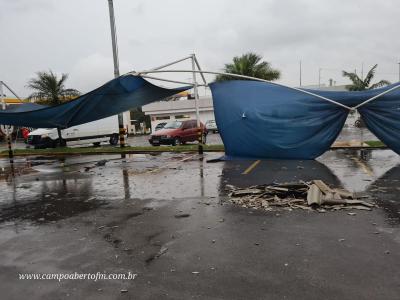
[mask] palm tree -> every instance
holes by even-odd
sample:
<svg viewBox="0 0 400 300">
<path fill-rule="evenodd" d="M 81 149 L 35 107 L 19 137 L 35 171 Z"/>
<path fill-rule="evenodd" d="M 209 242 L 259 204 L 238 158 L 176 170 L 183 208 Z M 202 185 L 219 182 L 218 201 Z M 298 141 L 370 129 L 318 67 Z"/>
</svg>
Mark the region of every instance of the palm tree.
<svg viewBox="0 0 400 300">
<path fill-rule="evenodd" d="M 28 82 L 27 87 L 31 89 L 36 90 L 27 98 L 36 100 L 36 102 L 44 104 L 53 105 L 57 105 L 61 103 L 72 99 L 72 98 L 80 95 L 80 92 L 78 90 L 69 88 L 70 89 L 65 89 L 65 82 L 68 78 L 68 74 L 62 74 L 60 79 L 51 70 L 48 72 L 37 72 L 37 78 L 31 78 Z"/>
<path fill-rule="evenodd" d="M 381 80 L 378 82 L 371 85 L 370 84 L 375 74 L 375 71 L 378 65 L 376 63 L 369 71 L 364 79 L 359 77 L 354 71 L 354 73 L 350 73 L 345 71 L 343 71 L 343 76 L 349 78 L 352 82 L 352 84 L 346 86 L 347 90 L 352 91 L 357 91 L 368 90 L 377 88 L 385 86 L 391 84 L 389 81 L 385 80 Z"/>
<path fill-rule="evenodd" d="M 280 71 L 271 67 L 270 63 L 262 60 L 262 56 L 255 53 L 249 52 L 239 57 L 237 56 L 233 58 L 233 63 L 225 64 L 224 71 L 226 73 L 230 73 L 249 76 L 271 81 L 276 80 L 280 78 Z M 230 75 L 217 75 L 216 81 L 235 80 L 241 79 L 241 78 L 229 76 Z"/>
</svg>

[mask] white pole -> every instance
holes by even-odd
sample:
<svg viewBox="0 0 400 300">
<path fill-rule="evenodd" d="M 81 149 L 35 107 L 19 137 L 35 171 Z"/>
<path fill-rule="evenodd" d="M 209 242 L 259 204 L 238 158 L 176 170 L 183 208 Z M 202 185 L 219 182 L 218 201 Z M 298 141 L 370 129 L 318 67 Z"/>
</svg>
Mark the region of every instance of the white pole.
<svg viewBox="0 0 400 300">
<path fill-rule="evenodd" d="M 319 70 L 318 77 L 319 75 L 318 82 L 318 86 L 320 89 L 321 85 L 321 68 L 319 68 Z"/>
<path fill-rule="evenodd" d="M 110 23 L 111 30 L 112 48 L 113 52 L 114 72 L 114 77 L 116 78 L 120 76 L 119 69 L 118 53 L 117 46 L 116 30 L 114 12 L 113 4 L 113 0 L 108 0 L 109 7 Z M 118 116 L 119 135 L 120 143 L 120 148 L 125 147 L 125 139 L 124 135 L 125 133 L 123 117 L 123 113 L 119 113 Z"/>
<path fill-rule="evenodd" d="M 399 75 L 398 73 L 399 77 L 399 83 L 400 81 L 400 62 L 398 63 L 399 67 Z"/>
<path fill-rule="evenodd" d="M 195 69 L 196 65 L 195 58 L 195 54 L 192 54 L 192 59 L 193 83 L 193 87 L 195 99 L 195 105 L 197 124 L 198 134 L 199 150 L 198 148 L 199 154 L 202 154 L 203 152 L 202 141 L 202 131 L 200 127 L 201 126 L 200 124 L 199 105 L 198 93 L 197 86 L 197 82 Z"/>
<path fill-rule="evenodd" d="M 400 88 L 400 84 L 399 84 L 377 95 L 370 98 L 359 104 L 354 107 L 354 109 L 357 109 L 362 106 L 378 98 L 395 90 Z"/>
<path fill-rule="evenodd" d="M 197 73 L 193 72 L 193 87 L 195 99 L 195 108 L 196 112 L 197 126 L 200 127 L 200 122 L 199 109 L 198 96 L 197 85 L 196 74 Z M 195 66 L 194 55 L 193 53 L 192 60 L 192 70 L 195 71 Z"/>
<path fill-rule="evenodd" d="M 301 88 L 302 85 L 302 62 L 300 59 L 299 66 L 299 82 Z"/>
<path fill-rule="evenodd" d="M 203 71 L 202 70 L 196 56 L 194 54 L 194 59 L 196 64 L 199 71 Z M 205 78 L 203 73 L 200 73 L 201 76 L 205 85 L 207 85 L 207 82 Z"/>
<path fill-rule="evenodd" d="M 9 87 L 6 83 L 2 81 L 2 85 L 4 85 L 14 96 L 20 100 L 22 99 Z"/>
<path fill-rule="evenodd" d="M 192 59 L 192 56 L 190 56 L 174 61 L 160 66 L 152 69 L 150 70 L 159 70 L 172 65 L 175 64 L 176 64 L 183 61 L 188 59 Z"/>
</svg>

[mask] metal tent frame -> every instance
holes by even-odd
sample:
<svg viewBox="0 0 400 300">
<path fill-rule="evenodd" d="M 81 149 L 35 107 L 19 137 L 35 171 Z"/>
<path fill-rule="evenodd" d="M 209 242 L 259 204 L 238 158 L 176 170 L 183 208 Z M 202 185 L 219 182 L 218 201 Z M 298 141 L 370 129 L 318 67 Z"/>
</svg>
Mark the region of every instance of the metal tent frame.
<svg viewBox="0 0 400 300">
<path fill-rule="evenodd" d="M 364 105 L 368 103 L 377 99 L 382 96 L 400 88 L 400 83 L 397 85 L 379 94 L 372 97 L 353 107 L 348 106 L 331 99 L 300 88 L 292 87 L 282 84 L 277 83 L 262 79 L 249 76 L 222 72 L 202 70 L 194 53 L 189 56 L 166 64 L 159 67 L 148 70 L 138 71 L 140 72 L 134 71 L 126 73 L 125 75 L 132 75 L 139 76 L 150 79 L 163 81 L 175 83 L 191 85 L 197 90 L 197 87 L 202 86 L 208 87 L 208 83 L 205 79 L 204 74 L 221 75 L 225 75 L 239 78 L 264 82 L 275 85 L 298 91 L 318 98 L 329 102 L 349 110 L 350 111 L 354 111 Z M 195 82 L 191 83 L 167 79 L 153 76 L 149 76 L 148 74 L 153 74 L 156 73 L 192 73 L 194 81 Z M 192 70 L 185 70 L 181 69 L 175 70 L 161 70 L 164 68 L 175 64 L 183 61 L 188 59 L 192 59 Z M 197 83 L 195 74 L 200 74 L 203 80 L 204 84 L 199 84 Z M 195 65 L 197 66 L 198 70 L 195 69 Z M 196 98 L 196 103 L 198 100 Z"/>
</svg>

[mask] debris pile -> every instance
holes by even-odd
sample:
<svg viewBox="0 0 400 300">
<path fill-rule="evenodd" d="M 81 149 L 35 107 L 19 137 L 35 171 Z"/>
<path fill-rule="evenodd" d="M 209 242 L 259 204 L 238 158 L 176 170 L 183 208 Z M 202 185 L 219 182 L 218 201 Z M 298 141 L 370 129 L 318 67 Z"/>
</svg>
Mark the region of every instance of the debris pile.
<svg viewBox="0 0 400 300">
<path fill-rule="evenodd" d="M 230 191 L 229 196 L 231 202 L 246 208 L 260 209 L 269 211 L 281 208 L 289 210 L 295 209 L 314 210 L 321 212 L 331 211 L 343 209 L 349 209 L 370 210 L 376 205 L 361 199 L 368 197 L 353 193 L 343 189 L 335 188 L 331 188 L 321 180 L 314 180 L 310 182 L 301 182 L 251 186 L 247 188 L 238 188 L 227 184 L 226 189 Z"/>
</svg>

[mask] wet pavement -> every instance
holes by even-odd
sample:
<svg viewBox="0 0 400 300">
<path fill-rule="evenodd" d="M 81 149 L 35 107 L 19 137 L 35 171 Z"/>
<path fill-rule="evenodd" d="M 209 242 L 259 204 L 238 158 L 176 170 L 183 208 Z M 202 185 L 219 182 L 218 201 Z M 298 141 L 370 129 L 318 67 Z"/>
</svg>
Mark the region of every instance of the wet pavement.
<svg viewBox="0 0 400 300">
<path fill-rule="evenodd" d="M 61 158 L 41 157 L 16 158 L 13 178 L 7 159 L 0 160 L 0 185 L 2 193 L 0 199 L 0 287 L 3 299 L 22 299 L 29 295 L 29 299 L 398 299 L 400 294 L 400 202 L 398 198 L 400 174 L 399 156 L 388 150 L 378 150 L 367 152 L 338 150 L 328 152 L 315 161 L 263 160 L 249 172 L 244 172 L 255 162 L 250 160 L 207 163 L 209 159 L 217 158 L 220 154 L 206 154 L 203 161 L 194 153 L 145 155 L 128 155 L 124 160 L 116 155 L 78 156 Z M 355 211 L 356 215 L 350 216 L 344 211 L 322 213 L 305 211 L 282 211 L 264 212 L 236 207 L 227 201 L 226 184 L 240 186 L 312 179 L 321 179 L 332 186 L 366 192 L 380 206 L 371 211 Z M 19 273 L 125 273 L 130 272 L 138 274 L 135 280 L 62 280 L 18 280 Z"/>
</svg>

